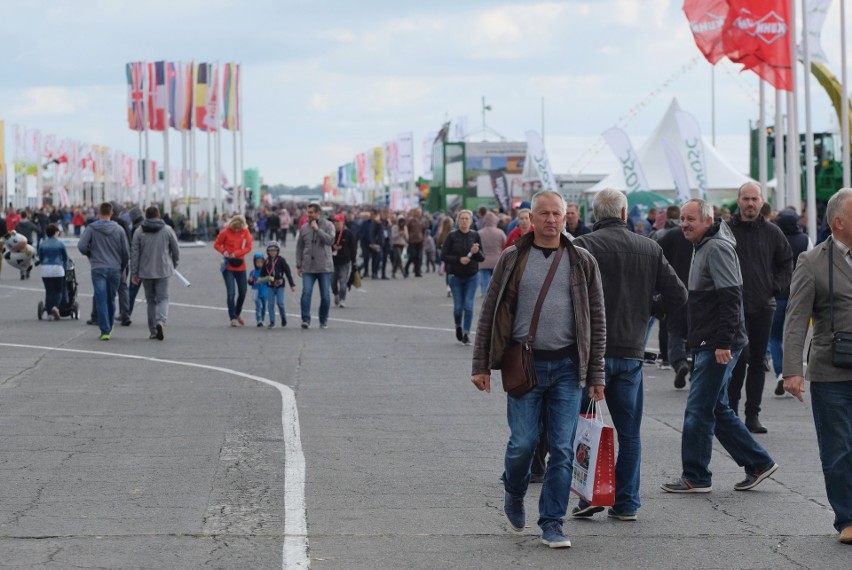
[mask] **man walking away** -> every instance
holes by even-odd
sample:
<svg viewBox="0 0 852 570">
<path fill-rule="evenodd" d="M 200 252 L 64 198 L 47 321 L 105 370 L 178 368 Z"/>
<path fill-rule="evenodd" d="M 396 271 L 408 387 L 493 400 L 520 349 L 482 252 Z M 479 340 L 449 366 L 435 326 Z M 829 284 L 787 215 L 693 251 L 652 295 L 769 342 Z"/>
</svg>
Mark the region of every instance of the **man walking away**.
<svg viewBox="0 0 852 570">
<path fill-rule="evenodd" d="M 666 259 L 658 243 L 628 230 L 626 225 L 628 206 L 625 194 L 619 190 L 604 189 L 595 196 L 593 208 L 596 221 L 592 233 L 574 240 L 574 245 L 588 250 L 596 258 L 601 274 L 607 319 L 607 337 L 605 357 L 606 388 L 605 397 L 618 438 L 618 454 L 615 471 L 616 501 L 608 513 L 611 518 L 626 521 L 636 520 L 640 505 L 641 425 L 643 410 L 643 378 L 642 371 L 646 325 L 652 315 L 659 317 L 678 309 L 687 303 L 687 290 Z M 572 513 L 574 517 L 589 517 L 604 509 L 582 501 Z M 587 409 L 589 399 L 585 397 L 581 409 Z"/>
<path fill-rule="evenodd" d="M 685 413 L 682 436 L 682 474 L 679 479 L 661 486 L 664 491 L 672 493 L 706 493 L 712 491 L 712 473 L 709 468 L 714 434 L 733 460 L 745 470 L 745 479 L 733 486 L 736 491 L 751 490 L 779 468 L 762 446 L 758 444 L 728 404 L 728 385 L 733 367 L 747 342 L 742 304 L 742 279 L 733 236 L 725 222 L 714 222 L 712 206 L 704 200 L 693 199 L 686 202 L 681 210 L 681 226 L 685 237 L 694 244 L 694 256 L 688 282 L 689 297 L 688 301 L 689 343 L 694 355 L 694 368 Z"/>
<path fill-rule="evenodd" d="M 118 290 L 121 274 L 127 270 L 129 259 L 129 246 L 125 230 L 111 219 L 113 208 L 109 202 L 104 202 L 99 207 L 97 220 L 88 225 L 78 243 L 79 252 L 89 258 L 94 295 L 94 302 L 97 312 L 98 325 L 100 330 L 100 340 L 109 341 L 115 314 L 115 300 Z"/>
<path fill-rule="evenodd" d="M 831 237 L 815 248 L 800 255 L 792 280 L 784 333 L 784 354 L 783 369 L 785 390 L 803 402 L 806 377 L 810 382 L 813 415 L 828 500 L 835 514 L 834 526 L 842 543 L 852 545 L 852 432 L 852 369 L 836 366 L 833 360 L 833 341 L 835 331 L 852 331 L 852 219 L 852 189 L 845 188 L 838 191 L 828 202 L 825 219 L 831 229 Z M 811 318 L 813 321 L 813 338 L 810 345 L 807 372 L 803 375 L 803 352 Z"/>
<path fill-rule="evenodd" d="M 740 186 L 737 199 L 738 213 L 731 218 L 730 227 L 736 241 L 736 250 L 743 276 L 743 302 L 748 342 L 733 371 L 728 394 L 731 408 L 737 413 L 744 382 L 746 391 L 745 414 L 745 426 L 753 433 L 763 434 L 769 431 L 760 423 L 759 416 L 766 375 L 764 364 L 776 304 L 775 297 L 781 294 L 789 285 L 792 274 L 792 249 L 780 228 L 769 222 L 759 213 L 764 202 L 760 186 L 752 181 Z"/>
<path fill-rule="evenodd" d="M 145 212 L 145 219 L 134 234 L 132 243 L 130 271 L 132 283 L 137 287 L 141 284 L 144 288 L 147 306 L 147 321 L 151 339 L 163 340 L 165 324 L 168 316 L 168 292 L 169 280 L 179 262 L 179 248 L 176 234 L 160 217 L 159 209 L 155 206 L 149 206 Z"/>
</svg>

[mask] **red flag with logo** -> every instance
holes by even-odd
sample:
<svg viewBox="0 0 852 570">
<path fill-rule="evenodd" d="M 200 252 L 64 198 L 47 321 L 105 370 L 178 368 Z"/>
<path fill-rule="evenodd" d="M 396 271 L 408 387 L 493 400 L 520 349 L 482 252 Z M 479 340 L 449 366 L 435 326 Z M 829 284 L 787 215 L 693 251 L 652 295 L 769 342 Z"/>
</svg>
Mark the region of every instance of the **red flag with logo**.
<svg viewBox="0 0 852 570">
<path fill-rule="evenodd" d="M 789 15 L 790 4 L 788 0 L 728 0 L 729 11 L 726 19 L 722 42 L 725 54 L 735 63 L 741 63 L 778 89 L 792 91 L 792 61 L 790 44 Z"/>
<path fill-rule="evenodd" d="M 683 10 L 686 15 L 697 46 L 704 56 L 711 64 L 715 64 L 725 56 L 722 43 L 722 37 L 729 8 L 727 0 L 685 0 Z"/>
</svg>

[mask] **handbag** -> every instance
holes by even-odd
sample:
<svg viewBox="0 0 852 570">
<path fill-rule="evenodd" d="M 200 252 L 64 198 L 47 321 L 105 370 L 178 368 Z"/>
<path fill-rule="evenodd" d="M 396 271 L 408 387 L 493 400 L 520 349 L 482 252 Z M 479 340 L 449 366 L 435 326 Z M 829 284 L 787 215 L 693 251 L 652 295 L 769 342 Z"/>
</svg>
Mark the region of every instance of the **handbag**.
<svg viewBox="0 0 852 570">
<path fill-rule="evenodd" d="M 537 381 L 534 357 L 532 349 L 540 313 L 546 296 L 554 277 L 563 253 L 563 248 L 560 244 L 539 294 L 532 316 L 529 332 L 524 342 L 510 345 L 504 352 L 501 369 L 503 386 L 504 390 L 509 396 L 517 398 L 528 392 L 537 386 Z"/>
<path fill-rule="evenodd" d="M 237 258 L 228 258 L 228 265 L 233 268 L 239 268 L 243 263 L 243 259 Z"/>
<path fill-rule="evenodd" d="M 591 400 L 585 414 L 581 414 L 578 420 L 574 444 L 571 491 L 594 506 L 613 506 L 615 501 L 615 468 L 613 428 L 604 424 L 599 403 Z"/>
<path fill-rule="evenodd" d="M 833 335 L 832 344 L 832 366 L 845 369 L 852 369 L 852 332 L 846 331 L 835 331 L 834 318 L 834 300 L 833 277 L 833 237 L 829 243 L 829 303 L 831 331 Z"/>
</svg>

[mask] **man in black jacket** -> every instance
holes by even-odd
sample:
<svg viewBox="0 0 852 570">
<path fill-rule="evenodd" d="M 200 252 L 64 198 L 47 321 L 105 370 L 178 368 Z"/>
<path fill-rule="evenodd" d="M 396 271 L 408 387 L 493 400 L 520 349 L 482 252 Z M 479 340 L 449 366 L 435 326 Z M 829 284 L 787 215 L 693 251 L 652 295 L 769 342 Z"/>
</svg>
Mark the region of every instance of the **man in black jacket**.
<svg viewBox="0 0 852 570">
<path fill-rule="evenodd" d="M 574 245 L 587 249 L 595 258 L 599 267 L 603 286 L 607 325 L 605 360 L 606 385 L 605 396 L 619 442 L 615 477 L 616 498 L 608 516 L 620 520 L 636 520 L 639 501 L 641 450 L 640 432 L 643 404 L 642 369 L 646 328 L 652 314 L 656 316 L 679 309 L 687 302 L 687 290 L 666 259 L 660 246 L 654 241 L 627 230 L 627 200 L 623 192 L 606 188 L 596 195 L 593 208 L 596 221 L 592 233 L 574 240 Z M 581 501 L 571 514 L 575 517 L 588 517 L 604 509 Z"/>
<path fill-rule="evenodd" d="M 728 391 L 730 407 L 737 413 L 744 381 L 746 390 L 745 425 L 753 433 L 764 433 L 768 431 L 759 420 L 760 407 L 765 383 L 764 361 L 776 304 L 775 298 L 788 288 L 792 277 L 792 251 L 786 238 L 778 226 L 767 222 L 759 213 L 764 203 L 760 186 L 752 181 L 741 186 L 738 193 L 738 213 L 733 216 L 729 224 L 736 241 L 736 249 L 742 271 L 743 283 L 743 303 L 748 342 L 733 371 Z"/>
<path fill-rule="evenodd" d="M 353 234 L 345 225 L 345 214 L 336 214 L 333 219 L 336 234 L 332 249 L 334 271 L 331 285 L 331 289 L 334 296 L 334 305 L 344 309 L 346 300 L 347 286 L 351 270 L 357 258 L 357 242 Z"/>
</svg>

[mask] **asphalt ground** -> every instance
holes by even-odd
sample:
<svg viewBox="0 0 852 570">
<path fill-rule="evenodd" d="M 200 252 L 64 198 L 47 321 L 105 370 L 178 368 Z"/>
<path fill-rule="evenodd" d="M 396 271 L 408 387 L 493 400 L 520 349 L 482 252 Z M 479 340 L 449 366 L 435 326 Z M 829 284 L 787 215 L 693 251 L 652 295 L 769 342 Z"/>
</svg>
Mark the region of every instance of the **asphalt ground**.
<svg viewBox="0 0 852 570">
<path fill-rule="evenodd" d="M 434 274 L 388 281 L 365 279 L 362 289 L 351 291 L 344 310 L 332 307 L 328 330 L 318 329 L 315 293 L 312 328 L 299 329 L 298 296 L 287 293 L 288 327 L 256 329 L 250 297 L 243 312 L 247 327 L 228 328 L 223 285 L 213 248 L 183 249 L 180 269 L 193 283 L 189 289 L 172 280 L 170 314 L 164 342 L 149 340 L 141 294 L 130 327 L 117 326 L 109 343 L 99 341 L 97 327 L 84 325 L 92 302 L 88 263 L 71 247 L 79 272 L 81 319 L 52 322 L 35 318 L 42 290 L 37 268 L 28 282 L 4 265 L 0 279 L 0 568 L 314 568 L 318 569 L 497 568 L 851 568 L 852 550 L 837 542 L 823 484 L 810 405 L 771 394 L 775 382 L 768 374 L 762 418 L 770 433 L 758 437 L 782 468 L 750 493 L 732 491 L 743 474 L 717 443 L 713 451 L 714 492 L 692 496 L 664 494 L 658 485 L 680 475 L 680 434 L 687 391 L 672 388 L 672 372 L 646 365 L 640 521 L 618 522 L 599 514 L 592 520 L 565 522 L 573 548 L 554 551 L 540 544 L 536 522 L 538 485 L 527 496 L 528 527 L 520 536 L 505 531 L 500 473 L 507 436 L 504 393 L 481 394 L 469 383 L 470 349 L 455 341 L 444 279 Z M 293 264 L 292 241 L 283 252 Z"/>
</svg>

